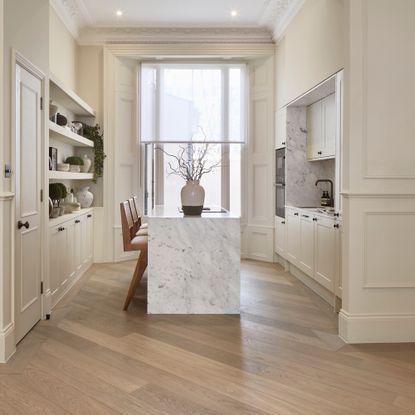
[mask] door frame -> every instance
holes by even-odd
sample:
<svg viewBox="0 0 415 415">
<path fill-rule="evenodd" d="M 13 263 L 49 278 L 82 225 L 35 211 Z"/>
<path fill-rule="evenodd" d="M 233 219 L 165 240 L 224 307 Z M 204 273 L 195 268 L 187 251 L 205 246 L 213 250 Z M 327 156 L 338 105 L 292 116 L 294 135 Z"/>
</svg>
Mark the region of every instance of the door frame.
<svg viewBox="0 0 415 415">
<path fill-rule="evenodd" d="M 45 230 L 46 221 L 45 198 L 47 194 L 45 191 L 46 175 L 46 129 L 47 123 L 45 118 L 49 112 L 45 110 L 45 106 L 49 101 L 48 96 L 47 79 L 45 74 L 36 66 L 15 49 L 11 49 L 11 111 L 11 168 L 14 173 L 17 167 L 16 136 L 16 122 L 17 118 L 16 109 L 16 74 L 17 66 L 21 67 L 27 71 L 41 82 L 41 93 L 43 100 L 43 110 L 41 110 L 41 143 L 40 147 L 41 151 L 39 168 L 41 187 L 43 191 L 43 200 L 40 204 L 40 230 L 41 234 L 40 259 L 40 280 L 46 288 L 47 267 L 45 257 L 47 238 Z M 13 261 L 11 265 L 12 271 L 12 318 L 15 326 L 16 322 L 15 281 L 16 276 L 15 271 L 16 251 L 15 247 L 16 241 L 15 235 L 16 223 L 16 196 L 11 207 L 12 215 L 12 241 L 11 245 Z M 46 319 L 46 314 L 50 312 L 46 309 L 45 298 L 45 290 L 41 296 L 41 312 L 39 319 Z M 12 192 L 16 195 L 16 175 L 14 174 L 11 182 Z"/>
</svg>

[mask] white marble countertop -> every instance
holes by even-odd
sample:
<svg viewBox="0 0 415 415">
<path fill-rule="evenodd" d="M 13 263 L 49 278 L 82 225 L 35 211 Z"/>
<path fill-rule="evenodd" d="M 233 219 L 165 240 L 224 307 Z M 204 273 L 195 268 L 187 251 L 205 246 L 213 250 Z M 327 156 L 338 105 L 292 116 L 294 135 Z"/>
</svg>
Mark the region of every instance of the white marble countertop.
<svg viewBox="0 0 415 415">
<path fill-rule="evenodd" d="M 179 207 L 175 206 L 156 205 L 152 211 L 147 215 L 149 219 L 154 218 L 175 218 L 198 219 L 202 218 L 217 219 L 225 219 L 232 218 L 239 219 L 239 216 L 234 215 L 227 211 L 219 213 L 220 207 L 212 207 L 210 211 L 204 211 L 201 216 L 185 216 L 181 211 L 180 213 Z"/>
</svg>

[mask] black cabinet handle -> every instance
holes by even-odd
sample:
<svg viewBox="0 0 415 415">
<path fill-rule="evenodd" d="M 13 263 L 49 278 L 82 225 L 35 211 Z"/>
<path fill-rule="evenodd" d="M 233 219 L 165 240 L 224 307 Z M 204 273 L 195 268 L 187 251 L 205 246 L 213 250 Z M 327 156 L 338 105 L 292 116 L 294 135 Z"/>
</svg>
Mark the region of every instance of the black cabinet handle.
<svg viewBox="0 0 415 415">
<path fill-rule="evenodd" d="M 65 228 L 63 227 L 59 227 L 58 230 L 60 232 L 65 230 Z"/>
<path fill-rule="evenodd" d="M 87 217 L 87 218 L 91 218 L 92 216 L 92 214 L 88 214 Z"/>
<path fill-rule="evenodd" d="M 339 224 L 334 224 L 333 227 L 337 229 L 339 228 Z"/>
<path fill-rule="evenodd" d="M 284 225 L 284 224 L 287 222 L 283 221 L 280 223 Z"/>
<path fill-rule="evenodd" d="M 27 229 L 29 229 L 30 225 L 28 221 L 27 220 L 24 224 L 22 221 L 18 221 L 17 227 L 19 228 L 17 229 L 22 229 L 20 228 L 25 227 Z"/>
<path fill-rule="evenodd" d="M 317 221 L 318 219 L 314 217 L 313 220 L 313 221 Z"/>
<path fill-rule="evenodd" d="M 294 216 L 298 216 L 299 214 L 300 213 L 296 212 L 295 211 Z"/>
<path fill-rule="evenodd" d="M 80 220 L 75 220 L 75 224 L 81 223 L 80 222 Z"/>
<path fill-rule="evenodd" d="M 334 213 L 334 217 L 338 217 L 341 215 L 338 213 Z"/>
<path fill-rule="evenodd" d="M 280 143 L 283 145 L 284 145 L 287 143 L 285 142 Z"/>
<path fill-rule="evenodd" d="M 307 218 L 309 218 L 309 215 L 304 215 L 303 213 L 302 217 Z"/>
</svg>

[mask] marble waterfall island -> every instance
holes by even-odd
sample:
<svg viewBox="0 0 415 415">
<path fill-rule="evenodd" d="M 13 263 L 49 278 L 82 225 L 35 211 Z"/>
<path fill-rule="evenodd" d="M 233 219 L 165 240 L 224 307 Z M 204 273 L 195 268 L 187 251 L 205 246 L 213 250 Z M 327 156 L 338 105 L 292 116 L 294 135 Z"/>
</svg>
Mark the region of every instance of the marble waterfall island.
<svg viewBox="0 0 415 415">
<path fill-rule="evenodd" d="M 148 217 L 149 246 L 148 273 L 148 314 L 240 314 L 240 218 L 226 213 L 204 213 L 199 217 L 183 216 L 176 207 L 169 208 L 157 205 Z"/>
</svg>

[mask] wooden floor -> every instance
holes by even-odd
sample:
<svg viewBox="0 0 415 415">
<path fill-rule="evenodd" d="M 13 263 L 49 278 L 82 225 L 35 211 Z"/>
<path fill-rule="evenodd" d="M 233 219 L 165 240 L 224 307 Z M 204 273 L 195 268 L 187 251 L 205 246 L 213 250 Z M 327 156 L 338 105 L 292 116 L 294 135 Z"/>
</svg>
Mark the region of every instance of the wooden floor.
<svg viewBox="0 0 415 415">
<path fill-rule="evenodd" d="M 134 263 L 95 265 L 72 292 L 55 310 L 51 320 L 40 322 L 19 345 L 17 353 L 7 365 L 0 365 L 0 414 L 80 414 L 109 414 L 242 415 L 246 414 L 319 415 L 329 414 L 366 415 L 415 414 L 415 344 L 348 346 L 337 337 L 336 316 L 329 307 L 278 266 L 248 261 L 243 263 L 242 282 L 242 316 L 148 316 L 145 312 L 145 280 L 128 313 L 121 311 Z"/>
</svg>

